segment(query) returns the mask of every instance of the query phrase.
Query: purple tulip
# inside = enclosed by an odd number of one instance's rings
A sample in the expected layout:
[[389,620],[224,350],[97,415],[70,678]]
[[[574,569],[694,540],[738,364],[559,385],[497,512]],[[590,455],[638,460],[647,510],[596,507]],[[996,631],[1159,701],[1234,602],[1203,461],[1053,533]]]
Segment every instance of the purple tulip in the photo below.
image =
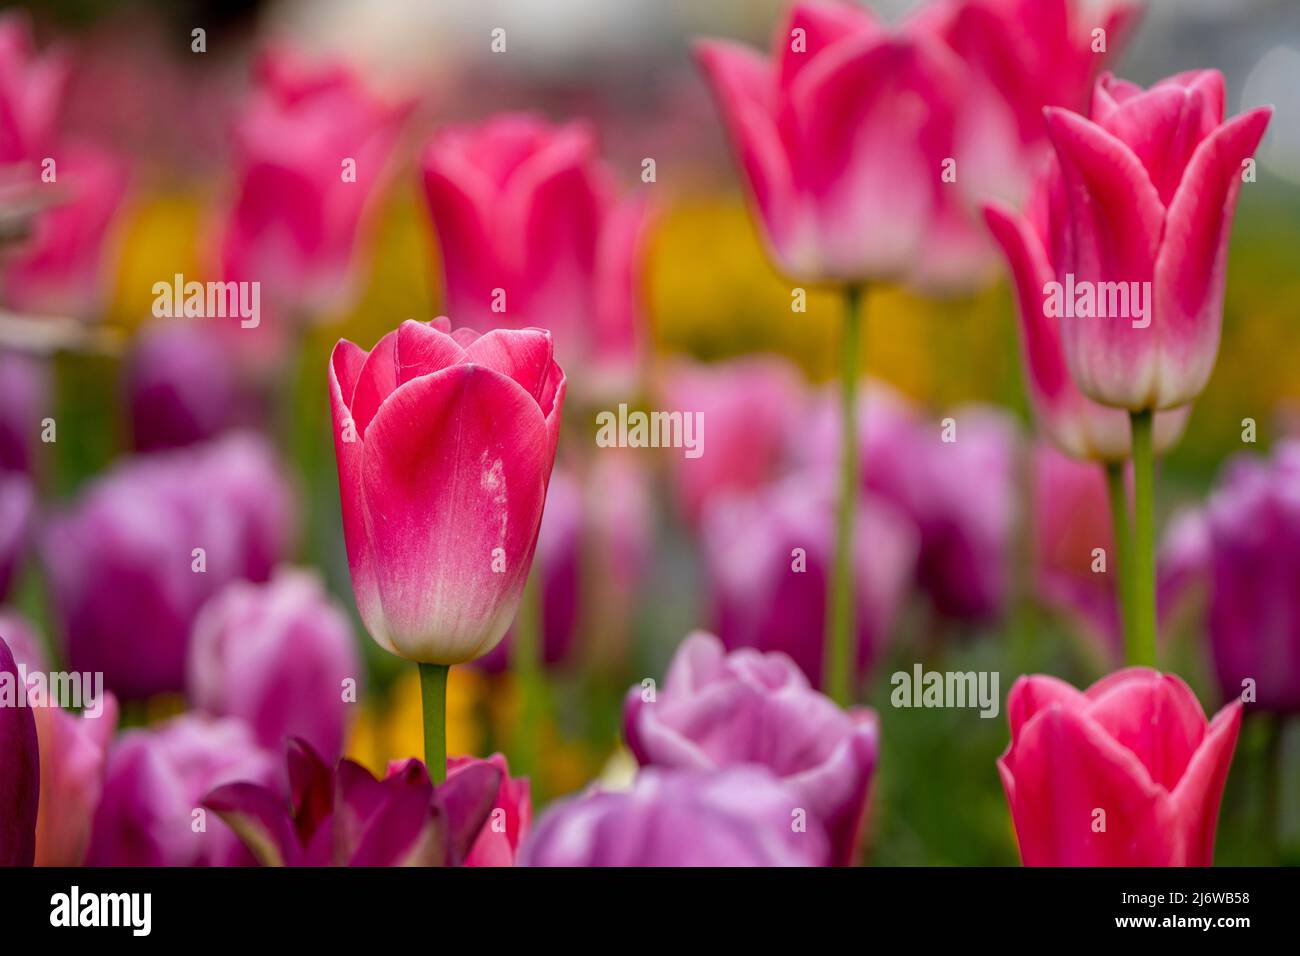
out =
[[744,649],[728,654],[715,636],[696,632],[677,651],[663,687],[653,697],[644,687],[632,687],[625,700],[624,725],[628,745],[642,766],[704,770],[758,763],[773,773],[824,826],[830,842],[832,862],[840,866],[854,862],[878,749],[878,726],[875,712],[864,707],[844,711],[809,685],[807,679],[786,655]]
[[27,477],[21,474],[0,472],[0,600],[4,599],[15,579],[22,560],[27,550],[32,527],[35,502],[31,483]]
[[75,671],[103,671],[106,685],[124,699],[183,690],[185,659],[192,621],[205,600],[237,579],[265,580],[290,547],[295,502],[266,442],[250,435],[234,434],[206,445],[126,461],[92,484],[70,513],[53,519],[44,537],[43,550],[58,618],[62,623],[70,664]]
[[435,788],[424,765],[415,758],[392,765],[385,779],[378,780],[357,763],[344,758],[333,770],[300,738],[288,743],[287,759],[290,799],[260,783],[236,782],[212,790],[203,803],[223,820],[265,866],[431,866],[460,865],[466,858],[493,809],[502,781],[502,770],[487,761],[460,768]]
[[249,728],[234,719],[214,720],[186,713],[156,728],[129,730],[119,738],[110,750],[100,802],[95,817],[86,863],[91,866],[163,866],[246,865],[252,859],[233,833],[203,812],[203,796],[216,787],[235,781],[254,781],[268,787],[282,786],[275,756],[259,747]]
[[[820,686],[825,655],[825,625],[829,575],[833,560],[835,512],[833,490],[816,475],[786,479],[747,496],[723,496],[710,501],[702,517],[703,547],[719,635],[728,648],[752,647],[764,651],[781,651],[793,658],[814,686]],[[865,497],[856,513],[856,583],[859,674],[867,671],[885,642],[896,613],[905,598],[916,565],[917,537],[908,518],[874,495]]]
[[[31,866],[34,860],[40,777],[38,740],[33,712],[31,708],[0,704],[0,866]],[[18,671],[14,658],[4,639],[0,637],[0,694],[17,692]]]
[[134,449],[144,452],[184,446],[211,438],[234,424],[240,407],[233,354],[217,329],[194,320],[158,321],[137,335],[125,367],[125,389]]
[[31,475],[35,470],[43,418],[51,413],[48,407],[49,386],[47,368],[39,360],[20,353],[0,350],[0,472],[15,471]]
[[824,866],[830,853],[820,822],[809,814],[800,797],[761,767],[747,766],[718,771],[641,771],[629,792],[598,791],[556,802],[542,818],[524,848],[521,864],[529,866]]
[[196,707],[215,716],[235,716],[247,722],[264,748],[278,750],[284,737],[302,737],[332,761],[341,755],[349,716],[342,683],[347,679],[358,680],[363,670],[349,620],[339,604],[327,595],[316,573],[282,567],[266,585],[236,581],[206,604],[194,624],[187,668],[189,697]]

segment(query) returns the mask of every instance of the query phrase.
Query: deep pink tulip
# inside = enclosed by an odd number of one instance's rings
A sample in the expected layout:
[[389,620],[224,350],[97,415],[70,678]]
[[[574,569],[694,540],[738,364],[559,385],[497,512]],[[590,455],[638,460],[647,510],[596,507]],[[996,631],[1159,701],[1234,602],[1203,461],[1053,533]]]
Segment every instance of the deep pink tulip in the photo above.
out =
[[31,234],[5,262],[0,274],[5,303],[15,309],[87,319],[100,317],[109,289],[111,227],[126,195],[128,175],[124,162],[104,149],[85,145],[56,149],[50,156],[56,161],[57,181],[40,187],[51,191],[51,205],[34,216]]
[[281,787],[275,756],[259,747],[250,729],[234,719],[213,720],[186,713],[156,727],[125,731],[111,749],[86,861],[89,866],[192,866],[249,864],[251,857],[233,834],[210,814],[198,814],[205,794],[227,782],[256,781],[267,787]]
[[1240,726],[1242,704],[1234,701],[1208,722],[1194,694],[1178,677],[1144,668],[1128,668],[1109,675],[1082,692],[1053,677],[1038,675],[1020,678],[1011,689],[1007,704],[1012,740],[998,762],[1025,866],[1205,866],[1211,864],[1219,805]]
[[385,102],[372,93],[343,63],[307,63],[288,50],[271,50],[260,56],[255,65],[256,87],[235,127],[236,192],[221,229],[221,270],[226,279],[262,282],[263,307],[301,319],[335,315],[347,306],[354,290],[358,255],[366,211],[385,178],[388,159],[410,104]]
[[709,500],[725,492],[755,490],[775,478],[785,464],[791,444],[808,411],[807,390],[796,371],[786,360],[754,355],[708,365],[684,361],[675,362],[664,375],[659,398],[664,409],[698,415],[702,421],[703,453],[691,458],[675,453],[670,466],[678,502],[688,520],[696,524]]
[[[30,866],[34,861],[40,780],[39,746],[33,710],[27,707],[3,706],[0,710],[0,866]],[[0,634],[0,676],[15,686],[18,678],[17,666],[4,637]]]
[[757,764],[770,770],[824,826],[830,842],[832,863],[845,866],[855,860],[878,748],[878,720],[873,710],[857,707],[845,711],[811,687],[801,670],[785,655],[744,649],[727,654],[718,638],[699,632],[690,635],[677,651],[664,684],[650,700],[642,685],[631,688],[625,698],[624,730],[628,745],[642,766],[702,770]]
[[761,767],[749,765],[718,771],[670,771],[650,768],[640,772],[631,790],[624,792],[595,791],[555,803],[548,808],[523,850],[522,866],[660,867],[673,866],[826,866],[830,854],[820,822],[808,812],[802,797]]
[[265,580],[273,567],[287,556],[293,540],[296,510],[294,496],[269,447],[259,436],[234,433],[211,443],[125,461],[87,487],[71,510],[50,520],[41,540],[56,617],[60,621],[71,667],[81,671],[103,671],[105,684],[122,698],[132,699],[183,690],[185,661],[193,619],[205,601],[234,579]]
[[352,679],[356,701],[363,670],[349,619],[341,607],[327,595],[317,574],[284,566],[264,585],[237,580],[205,604],[193,626],[187,668],[187,690],[195,707],[215,716],[232,716],[246,721],[262,746],[277,751],[285,737],[301,737],[332,762],[342,753],[352,703],[345,697],[344,681]]
[[220,817],[264,866],[454,866],[463,863],[491,816],[504,772],[489,761],[472,761],[435,788],[423,763],[414,759],[394,763],[381,781],[360,765],[345,758],[333,766],[324,762],[304,740],[293,738],[287,743],[288,800],[280,791],[257,780],[244,780],[217,787],[203,797],[203,804]]
[[0,165],[22,162],[37,164],[50,152],[68,76],[69,63],[65,53],[57,49],[37,54],[32,36],[29,18],[22,11],[7,11],[0,19]]
[[50,402],[51,392],[47,365],[39,359],[17,352],[0,349],[0,472],[15,471],[35,476],[39,471],[38,462],[44,418],[53,416],[54,410]]
[[[1007,258],[1017,298],[1022,351],[1029,394],[1039,428],[1057,447],[1073,457],[1108,462],[1122,462],[1131,456],[1131,430],[1127,414],[1121,409],[1101,405],[1084,396],[1069,374],[1062,343],[1062,319],[1047,313],[1045,289],[1065,271],[1068,204],[1064,183],[1058,164],[1051,158],[1031,193],[1023,217],[996,203],[984,207],[985,220]],[[1180,438],[1190,413],[1190,405],[1156,416],[1154,439],[1157,454],[1167,449]]]
[[408,321],[382,338],[369,354],[345,339],[336,345],[330,362],[329,379],[345,538],[357,606],[371,636],[388,651],[422,663],[453,664],[477,658],[494,648],[513,618],[532,562],[557,443],[566,379],[553,357],[551,333],[538,329],[448,332],[449,323],[443,319],[431,324]]
[[562,364],[587,366],[596,378],[626,383],[639,364],[643,348],[639,296],[647,206],[640,197],[619,198],[613,174],[599,159],[593,130],[581,121],[554,125],[532,114],[501,114],[479,125],[449,126],[434,134],[421,157],[425,193],[439,241],[446,310],[460,322],[483,332],[498,327],[540,326],[554,333]]
[[[835,543],[833,487],[816,474],[790,477],[752,494],[721,497],[707,506],[702,526],[702,543],[718,634],[729,649],[747,647],[787,653],[816,687],[820,687],[825,656],[825,630],[828,584]],[[916,569],[918,534],[907,516],[874,495],[864,496],[855,513],[858,673],[865,673],[886,645],[895,618],[906,597]]]
[[[1132,283],[1128,313],[1117,317],[1065,317],[1060,324],[1065,355],[1072,377],[1084,394],[1101,403],[1135,411],[1172,408],[1192,401],[1205,386],[1214,365],[1220,336],[1230,228],[1246,162],[1257,148],[1272,115],[1269,107],[1253,109],[1224,123],[1224,80],[1216,70],[1181,73],[1146,89],[1108,75],[1097,82],[1089,119],[1065,109],[1047,108],[1046,123],[1062,170],[1068,215],[1061,218],[1063,232],[1051,240],[1064,250],[1057,261],[1058,280],[1069,274],[1078,283]],[[1145,315],[1138,314],[1131,297],[1136,290],[1146,301]]]
[[698,58],[712,86],[741,165],[769,253],[781,271],[792,280],[850,282],[911,277],[936,250],[931,233],[945,212],[942,160],[953,156],[953,119],[961,81],[961,63],[945,45],[926,31],[889,31],[870,12],[852,3],[797,3],[773,38],[771,58],[729,41],[706,41],[697,47]]
[[21,474],[0,472],[0,601],[4,600],[17,576],[27,551],[34,523],[35,497],[31,483],[27,477]]
[[216,328],[199,320],[160,320],[141,331],[135,338],[125,366],[125,395],[133,447],[138,451],[153,451],[184,446],[212,438],[235,424],[241,416],[242,404],[234,354]]
[[530,830],[532,812],[529,780],[525,778],[511,778],[506,758],[498,753],[485,760],[471,757],[454,757],[448,759],[448,780],[471,769],[488,765],[500,772],[500,784],[489,814],[472,846],[464,857],[464,865],[472,867],[513,866],[520,849]]

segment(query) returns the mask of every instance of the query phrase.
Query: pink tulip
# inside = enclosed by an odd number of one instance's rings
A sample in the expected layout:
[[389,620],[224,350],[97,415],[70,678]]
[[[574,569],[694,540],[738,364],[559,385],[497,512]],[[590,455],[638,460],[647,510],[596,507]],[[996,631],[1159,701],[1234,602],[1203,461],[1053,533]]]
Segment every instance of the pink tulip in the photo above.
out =
[[679,504],[688,520],[696,524],[709,501],[726,492],[753,491],[775,478],[781,469],[807,410],[807,391],[796,370],[784,360],[754,355],[710,365],[678,361],[665,373],[659,397],[664,408],[701,416],[705,451],[695,458],[674,455],[671,472]]
[[21,11],[7,11],[0,19],[0,165],[21,162],[38,163],[49,153],[68,76],[68,60],[60,49],[36,54],[28,16]]
[[454,757],[448,759],[448,782],[472,768],[491,766],[500,772],[500,783],[492,809],[462,864],[471,867],[490,867],[513,866],[520,849],[530,830],[532,812],[529,780],[525,778],[511,778],[506,758],[498,753],[485,760],[471,757]]
[[[984,207],[985,220],[1008,260],[1018,301],[1022,350],[1030,399],[1039,428],[1055,445],[1073,457],[1120,463],[1131,456],[1131,431],[1127,414],[1121,409],[1101,405],[1086,397],[1074,382],[1067,367],[1061,337],[1063,320],[1047,313],[1044,290],[1064,272],[1068,205],[1063,178],[1055,161],[1050,159],[1048,169],[1039,177],[1022,217],[995,203]],[[1154,440],[1158,454],[1178,442],[1190,414],[1190,405],[1156,417]]]
[[226,279],[262,282],[264,307],[296,313],[289,318],[331,316],[346,308],[354,290],[359,246],[366,212],[385,178],[386,164],[410,105],[380,101],[344,64],[308,64],[286,49],[263,53],[254,67],[257,86],[235,128],[236,194],[221,231],[221,270]]
[[406,321],[368,353],[344,339],[335,348],[328,368],[345,538],[357,607],[372,637],[385,649],[414,661],[447,665],[471,660],[490,651],[502,637],[515,614],[535,548],[557,443],[566,379],[553,359],[551,333],[539,329],[495,330],[481,336],[467,328],[448,334],[449,323],[444,318],[433,324]]
[[40,440],[44,419],[53,414],[48,366],[42,361],[22,353],[0,349],[0,472],[16,471],[29,475],[40,475],[39,458],[43,444]]
[[[31,866],[34,860],[40,784],[40,765],[38,739],[32,708],[5,706],[0,708],[0,866]],[[0,634],[0,674],[12,682],[18,681],[17,665],[4,637]]]
[[[1224,81],[1216,70],[1181,73],[1146,90],[1107,75],[1097,82],[1089,119],[1055,106],[1046,110],[1047,127],[1061,166],[1067,210],[1050,242],[1063,250],[1056,262],[1058,280],[1071,275],[1076,288],[1087,282],[1100,299],[1107,283],[1123,283],[1129,294],[1129,308],[1105,309],[1125,313],[1103,317],[1067,317],[1060,322],[1065,355],[1073,379],[1086,396],[1104,404],[1135,411],[1173,408],[1193,400],[1205,386],[1213,367],[1220,337],[1230,227],[1245,164],[1260,142],[1273,112],[1269,107],[1253,109],[1224,123]],[[1146,309],[1137,309],[1133,296],[1144,298]]]
[[714,91],[736,151],[769,252],[780,270],[793,280],[851,282],[909,277],[930,254],[929,235],[944,213],[942,162],[953,155],[953,121],[961,84],[961,63],[943,43],[921,30],[891,32],[855,3],[797,3],[773,38],[771,58],[729,41],[707,41],[697,46],[698,57]]
[[28,550],[35,517],[35,494],[30,480],[22,474],[0,472],[0,600],[5,599],[17,578]]
[[631,688],[625,698],[624,725],[628,745],[642,766],[706,770],[753,764],[767,767],[825,827],[836,865],[849,865],[855,858],[878,748],[877,715],[866,707],[843,710],[813,688],[795,664],[783,653],[760,653],[747,649],[727,653],[717,638],[699,631],[686,639],[677,651],[664,684],[650,700],[641,686]]
[[1114,672],[1082,693],[1056,678],[1038,675],[1020,678],[1011,689],[1007,705],[1012,740],[997,763],[1026,866],[1210,866],[1219,805],[1240,726],[1242,706],[1235,700],[1208,722],[1195,696],[1178,677],[1139,667]]
[[446,310],[461,322],[483,332],[496,327],[540,326],[554,333],[563,364],[591,366],[596,376],[626,383],[641,356],[639,289],[647,205],[639,198],[618,199],[613,173],[598,160],[594,132],[583,122],[555,126],[532,114],[502,114],[476,126],[449,126],[437,132],[424,149],[421,161],[426,197],[439,240]]
[[345,680],[359,682],[363,673],[350,622],[343,609],[327,596],[317,574],[284,566],[265,584],[236,581],[205,604],[193,625],[187,667],[187,689],[194,706],[212,715],[240,717],[252,728],[261,745],[269,750],[279,749],[285,737],[301,737],[332,761],[342,753],[351,705],[345,697]]

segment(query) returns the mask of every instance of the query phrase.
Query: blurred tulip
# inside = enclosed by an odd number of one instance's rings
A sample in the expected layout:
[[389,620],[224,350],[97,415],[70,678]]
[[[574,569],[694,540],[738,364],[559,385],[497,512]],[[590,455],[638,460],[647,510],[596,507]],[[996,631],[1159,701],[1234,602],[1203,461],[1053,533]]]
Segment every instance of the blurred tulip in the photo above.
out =
[[497,327],[539,326],[553,332],[562,365],[589,369],[592,377],[626,388],[640,362],[644,344],[641,329],[640,280],[647,206],[640,198],[619,199],[612,171],[599,161],[594,133],[584,122],[553,125],[532,114],[501,114],[475,126],[449,126],[437,132],[424,149],[421,160],[425,194],[439,240],[446,312],[481,332]]
[[[551,478],[538,538],[535,559],[541,575],[542,649],[543,662],[548,665],[560,664],[569,656],[577,632],[580,591],[581,552],[583,533],[582,495],[575,480],[563,471],[555,471]],[[509,666],[514,633],[512,624],[505,636],[489,653],[478,659],[477,666],[491,673],[499,673]]]
[[233,425],[239,414],[240,397],[233,357],[216,330],[199,320],[162,320],[147,327],[134,338],[125,369],[125,399],[129,416],[133,446],[137,451],[148,452],[188,445],[212,438]]
[[1025,866],[1207,866],[1211,864],[1219,805],[1240,726],[1241,703],[1233,702],[1208,722],[1195,696],[1178,677],[1144,668],[1128,668],[1111,674],[1082,692],[1053,677],[1035,675],[1018,679],[1006,702],[1012,740],[998,762]]
[[38,471],[37,462],[43,418],[51,414],[48,367],[38,359],[21,353],[0,349],[0,472],[14,471],[32,475]]
[[667,409],[697,414],[702,418],[705,452],[697,457],[673,456],[672,473],[677,497],[688,520],[695,524],[710,499],[726,491],[754,490],[777,476],[791,442],[807,413],[807,393],[797,371],[784,360],[755,355],[710,365],[678,361],[664,375],[660,400]]
[[287,49],[264,52],[255,65],[256,87],[234,129],[236,192],[221,229],[221,272],[227,280],[258,281],[263,287],[263,306],[292,319],[332,317],[348,306],[355,283],[364,214],[384,180],[387,162],[410,104],[382,102],[342,63],[308,64]]
[[1057,263],[1058,277],[1073,277],[1066,287],[1087,283],[1101,300],[1107,282],[1133,290],[1147,301],[1145,310],[1138,310],[1130,297],[1129,314],[1097,317],[1065,317],[1060,324],[1066,359],[1075,384],[1092,400],[1132,411],[1168,409],[1191,402],[1203,389],[1213,369],[1220,335],[1230,226],[1242,180],[1242,167],[1258,145],[1271,118],[1272,108],[1253,109],[1224,123],[1224,80],[1216,70],[1182,73],[1146,89],[1106,75],[1095,86],[1090,119],[1056,107],[1046,109],[1047,126],[1062,169],[1067,211],[1050,243],[1063,250]]
[[806,830],[797,826],[807,808],[801,796],[775,779],[765,768],[747,765],[719,771],[668,771],[652,768],[641,771],[630,791],[594,792],[556,802],[546,811],[523,850],[523,866],[651,866],[818,866],[827,864],[829,853],[825,835],[817,818],[806,818]]
[[203,602],[236,579],[265,580],[290,549],[295,521],[295,499],[268,445],[252,434],[233,434],[210,444],[126,461],[92,483],[69,512],[51,519],[43,537],[42,549],[56,616],[62,625],[70,666],[77,671],[103,672],[106,685],[124,699],[183,690],[185,661],[192,623]]
[[32,38],[29,18],[25,12],[12,10],[0,15],[0,164],[23,162],[38,163],[51,148],[68,74],[68,59],[62,50],[51,50],[38,55]]
[[4,262],[0,277],[5,302],[10,308],[87,319],[99,318],[107,299],[109,278],[108,245],[110,228],[126,194],[127,172],[122,160],[101,148],[81,145],[55,151],[57,180],[46,187],[52,191],[51,205],[36,215],[32,235]]
[[394,764],[385,778],[379,781],[364,768],[346,758],[333,767],[323,761],[304,740],[293,738],[287,744],[289,798],[258,781],[238,781],[214,789],[203,798],[204,805],[222,818],[264,866],[451,866],[463,862],[490,816],[504,773],[486,760],[463,767],[435,789],[423,764],[413,759]]
[[4,600],[16,578],[29,543],[35,509],[34,496],[30,481],[24,475],[0,472],[0,601]]
[[421,663],[447,665],[471,660],[490,651],[501,639],[514,616],[531,565],[556,448],[566,381],[552,357],[551,333],[539,329],[495,330],[481,336],[465,328],[450,335],[445,318],[434,324],[407,321],[381,339],[369,354],[344,339],[335,347],[328,370],[346,543],[357,606],[371,636],[388,651]]
[[498,752],[486,760],[470,757],[454,757],[448,759],[448,782],[470,769],[487,765],[500,771],[500,784],[491,810],[471,848],[464,858],[464,865],[473,867],[490,866],[513,866],[517,855],[530,830],[532,812],[530,794],[530,781],[526,778],[511,778],[506,758]]
[[86,862],[90,866],[163,866],[244,865],[252,859],[233,834],[212,820],[197,826],[204,795],[222,784],[235,781],[255,781],[269,787],[280,786],[275,758],[258,746],[250,730],[237,719],[213,720],[185,713],[156,728],[127,730],[111,748]]
[[650,700],[642,686],[633,687],[625,697],[624,730],[627,743],[641,765],[673,769],[710,770],[749,764],[760,764],[772,772],[825,827],[830,842],[832,862],[839,866],[854,863],[878,750],[878,721],[873,710],[855,707],[846,712],[811,687],[803,674],[785,654],[740,650],[727,654],[717,637],[697,631],[679,647],[662,688]]
[[1292,439],[1278,445],[1270,460],[1240,455],[1229,464],[1205,508],[1204,543],[1210,580],[1208,628],[1215,670],[1224,700],[1245,699],[1252,708],[1285,713],[1300,712],[1300,441]]
[[924,31],[889,31],[868,11],[851,4],[805,2],[794,5],[785,24],[774,33],[771,59],[736,43],[708,40],[697,47],[698,58],[713,88],[741,165],[769,252],[781,272],[793,280],[856,283],[909,277],[929,255],[928,240],[946,201],[940,173],[944,159],[953,156],[953,121],[961,81],[960,62],[945,45]]
[[317,573],[287,567],[278,569],[266,585],[237,581],[211,599],[198,615],[193,626],[187,669],[188,695],[196,707],[215,716],[234,716],[246,721],[263,747],[275,751],[286,737],[301,737],[332,762],[341,755],[352,704],[344,698],[344,681],[361,682],[363,670],[347,615],[326,593]]
[[[30,866],[34,861],[40,780],[40,764],[37,732],[32,708],[0,705],[0,866]],[[17,665],[5,640],[0,636],[0,677],[16,688],[19,677]]]
[[24,664],[30,670],[45,670],[46,655],[43,646],[31,624],[26,618],[15,612],[0,606],[0,638],[6,642],[16,663]]
[[[1008,260],[1018,303],[1022,350],[1029,395],[1039,429],[1060,449],[1073,457],[1113,463],[1129,459],[1132,450],[1130,423],[1124,410],[1099,404],[1084,396],[1069,375],[1061,340],[1061,319],[1049,314],[1045,304],[1045,290],[1064,273],[1067,201],[1063,179],[1056,161],[1051,161],[1031,194],[1023,217],[997,204],[985,206],[985,220]],[[1179,441],[1190,413],[1190,405],[1156,416],[1154,436],[1156,452],[1162,452]]]
[[[718,498],[705,510],[702,534],[703,550],[719,637],[729,649],[751,648],[788,654],[816,688],[823,686],[827,593],[834,546],[834,497],[829,487],[815,475],[790,477],[751,495]],[[916,532],[907,517],[874,496],[866,496],[855,513],[857,629],[857,674],[865,674],[884,646],[915,572],[918,542]]]

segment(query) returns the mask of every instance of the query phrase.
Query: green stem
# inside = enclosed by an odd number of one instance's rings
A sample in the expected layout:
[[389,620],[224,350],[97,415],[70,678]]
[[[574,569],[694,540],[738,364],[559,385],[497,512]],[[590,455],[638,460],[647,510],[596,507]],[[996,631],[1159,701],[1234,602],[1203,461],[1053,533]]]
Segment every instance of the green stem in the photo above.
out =
[[1134,511],[1135,517],[1135,543],[1130,575],[1134,634],[1127,664],[1156,667],[1156,623],[1154,533],[1154,498],[1153,411],[1131,412],[1132,441],[1135,478]]
[[854,665],[855,623],[853,530],[861,477],[858,448],[857,419],[857,395],[862,333],[861,302],[864,296],[860,285],[847,285],[844,292],[845,314],[840,356],[841,414],[841,468],[837,514],[835,559],[828,602],[830,610],[826,642],[826,691],[838,703],[845,707],[851,702]]
[[425,764],[431,779],[435,786],[446,779],[446,689],[449,667],[445,665],[419,663],[422,698]]
[[1133,543],[1125,476],[1125,467],[1123,463],[1109,462],[1105,466],[1108,495],[1112,519],[1115,553],[1112,557],[1114,565],[1113,578],[1118,581],[1116,588],[1126,660],[1132,661],[1137,659],[1139,650],[1136,644],[1132,581]]
[[513,627],[512,667],[518,681],[522,704],[519,722],[515,731],[511,764],[516,775],[530,777],[534,802],[538,801],[541,788],[539,769],[539,740],[545,713],[542,658],[540,570],[536,558],[527,579]]

